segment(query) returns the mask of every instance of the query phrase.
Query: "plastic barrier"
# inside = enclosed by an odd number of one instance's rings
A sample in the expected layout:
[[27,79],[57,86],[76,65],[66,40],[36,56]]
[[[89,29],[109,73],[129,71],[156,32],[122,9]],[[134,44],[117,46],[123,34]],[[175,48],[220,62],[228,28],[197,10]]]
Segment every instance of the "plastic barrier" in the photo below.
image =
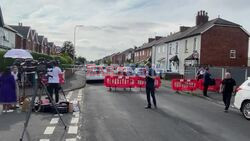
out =
[[178,91],[195,91],[197,88],[197,80],[193,80],[177,79],[173,79],[171,83],[172,87],[173,90]]
[[[208,87],[208,91],[212,91],[217,92],[220,90],[220,86],[222,82],[222,80],[220,79],[215,79],[215,85],[211,86]],[[197,88],[200,88],[198,89],[203,90],[204,86],[203,85],[204,81],[205,80],[201,79],[196,83],[198,83]]]
[[[146,84],[146,82],[145,77],[131,76],[127,76],[107,75],[106,77],[105,75],[104,82],[104,86],[111,88],[145,88]],[[161,82],[160,77],[156,77],[155,82],[155,86],[156,88],[160,88],[161,84]]]

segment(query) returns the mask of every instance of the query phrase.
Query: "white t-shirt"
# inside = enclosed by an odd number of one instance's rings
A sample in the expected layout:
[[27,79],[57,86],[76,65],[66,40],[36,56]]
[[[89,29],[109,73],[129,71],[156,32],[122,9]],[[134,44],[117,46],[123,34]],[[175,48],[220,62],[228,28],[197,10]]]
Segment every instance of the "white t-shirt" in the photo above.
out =
[[59,74],[63,73],[62,72],[60,68],[58,67],[53,67],[52,70],[48,70],[48,76],[49,74],[48,83],[59,83]]

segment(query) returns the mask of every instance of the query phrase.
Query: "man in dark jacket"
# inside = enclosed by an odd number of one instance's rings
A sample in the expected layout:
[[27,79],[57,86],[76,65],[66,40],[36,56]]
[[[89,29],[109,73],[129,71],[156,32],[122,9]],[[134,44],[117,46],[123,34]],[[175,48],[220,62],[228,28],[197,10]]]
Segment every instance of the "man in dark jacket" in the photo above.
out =
[[204,76],[204,80],[203,87],[204,85],[203,94],[204,96],[208,97],[207,93],[208,89],[211,79],[210,76],[211,78],[211,74],[209,73],[209,69],[208,66],[205,70]]
[[148,105],[144,108],[149,109],[151,108],[151,98],[149,97],[152,97],[153,101],[154,107],[157,108],[155,94],[155,87],[154,83],[155,79],[155,75],[156,73],[154,69],[152,69],[152,67],[150,63],[147,64],[148,68],[148,69],[146,77],[146,89],[147,99]]
[[225,112],[229,112],[228,111],[230,105],[232,94],[232,92],[235,92],[236,87],[236,83],[234,79],[232,78],[230,73],[228,71],[225,75],[225,79],[223,79],[221,89],[220,91],[223,95],[223,101],[225,105]]

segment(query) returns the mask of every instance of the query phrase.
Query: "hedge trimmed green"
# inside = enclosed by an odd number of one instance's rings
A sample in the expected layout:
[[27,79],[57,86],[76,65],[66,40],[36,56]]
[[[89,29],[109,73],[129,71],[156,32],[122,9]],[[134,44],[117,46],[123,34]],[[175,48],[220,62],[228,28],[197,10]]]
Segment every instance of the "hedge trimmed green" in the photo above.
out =
[[[63,54],[59,56],[51,56],[43,54],[37,53],[32,52],[31,54],[33,57],[33,59],[38,60],[39,58],[43,58],[49,60],[59,60],[61,64],[62,67],[65,68],[70,67],[72,63],[73,65],[73,61],[67,54]],[[6,52],[7,51],[1,50],[0,51],[0,71],[2,71],[7,67],[12,65],[14,61],[14,59],[9,58],[5,58],[3,57]]]

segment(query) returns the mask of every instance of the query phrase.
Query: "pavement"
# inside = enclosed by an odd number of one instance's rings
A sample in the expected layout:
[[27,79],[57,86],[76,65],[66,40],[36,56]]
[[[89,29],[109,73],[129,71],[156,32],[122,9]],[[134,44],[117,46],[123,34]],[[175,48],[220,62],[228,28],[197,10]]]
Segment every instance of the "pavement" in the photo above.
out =
[[[57,114],[47,113],[40,113],[32,112],[28,127],[23,140],[24,141],[68,141],[81,140],[80,134],[78,134],[78,128],[80,125],[81,117],[80,115],[81,111],[81,107],[80,111],[72,113],[62,114],[62,118],[64,122],[68,125],[66,130],[64,130],[64,127]],[[23,129],[27,114],[26,112],[22,112],[20,108],[13,112],[7,113],[2,113],[2,106],[0,106],[0,141],[16,141],[20,138]],[[85,75],[81,71],[77,71],[75,75],[66,81],[65,86],[66,94],[66,98],[70,101],[78,101],[79,105],[83,105],[84,91],[83,87],[85,86]],[[64,98],[61,94],[60,100],[64,100]]]
[[[85,72],[81,70],[77,70],[79,71],[76,71],[74,75],[66,79],[64,84],[61,85],[65,93],[66,92],[67,92],[79,89],[84,87],[85,85]],[[25,87],[25,95],[28,96],[32,96],[33,92],[33,88],[31,87]],[[23,93],[23,89],[21,88],[20,88],[20,94],[22,97]]]

